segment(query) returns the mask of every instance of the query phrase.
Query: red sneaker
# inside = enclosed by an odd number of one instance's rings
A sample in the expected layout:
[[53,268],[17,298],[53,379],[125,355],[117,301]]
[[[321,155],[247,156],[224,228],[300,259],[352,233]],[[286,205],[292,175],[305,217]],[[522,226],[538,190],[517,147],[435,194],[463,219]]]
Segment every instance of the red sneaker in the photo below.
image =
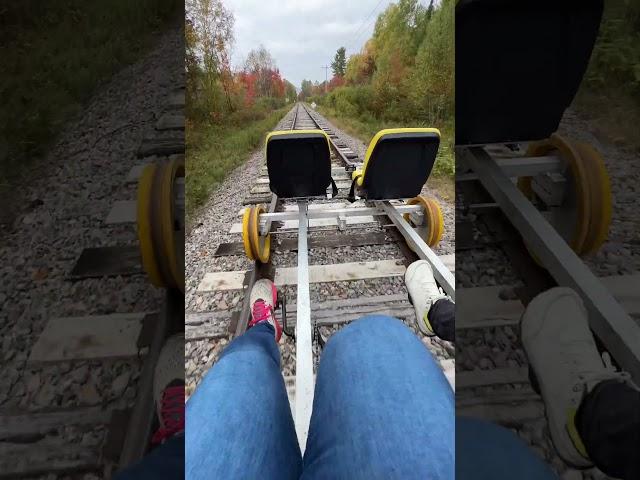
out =
[[152,444],[156,445],[162,443],[174,435],[184,432],[185,424],[185,384],[184,361],[184,332],[173,336],[167,340],[160,353],[154,374],[154,395],[160,427],[154,434],[152,438]]
[[267,322],[273,326],[275,331],[275,339],[278,343],[282,334],[282,328],[275,316],[274,309],[277,302],[277,290],[274,283],[268,279],[262,279],[255,282],[250,295],[251,311],[251,319],[248,326],[250,328],[260,323]]

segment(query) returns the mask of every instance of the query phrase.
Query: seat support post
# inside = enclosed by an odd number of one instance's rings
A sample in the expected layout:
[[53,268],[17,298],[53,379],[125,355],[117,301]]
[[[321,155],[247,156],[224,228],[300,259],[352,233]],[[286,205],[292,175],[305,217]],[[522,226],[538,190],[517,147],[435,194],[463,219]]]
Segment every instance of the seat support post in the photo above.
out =
[[296,345],[295,428],[301,450],[304,454],[307,439],[314,393],[312,342],[312,332],[309,285],[308,252],[307,243],[308,221],[307,211],[308,205],[307,200],[298,200],[298,239],[297,294]]

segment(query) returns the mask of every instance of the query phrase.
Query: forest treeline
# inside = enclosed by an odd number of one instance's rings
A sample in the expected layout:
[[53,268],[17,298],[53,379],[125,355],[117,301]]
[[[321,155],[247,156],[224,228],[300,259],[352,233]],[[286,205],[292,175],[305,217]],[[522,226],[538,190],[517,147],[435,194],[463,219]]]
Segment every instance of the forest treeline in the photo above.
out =
[[273,57],[263,46],[259,46],[248,53],[241,67],[233,69],[230,63],[230,54],[234,39],[234,15],[220,0],[185,0],[185,39],[186,103],[186,144],[187,152],[186,203],[188,222],[192,217],[193,210],[204,204],[212,190],[222,181],[228,172],[246,160],[248,154],[262,142],[265,133],[273,128],[295,101],[297,95],[295,86],[282,77]]
[[248,54],[241,69],[232,69],[230,63],[230,53],[234,40],[234,17],[232,12],[226,8],[221,0],[186,0],[185,57],[187,105],[187,117],[195,128],[200,124],[238,124],[248,120],[262,118],[272,110],[296,99],[296,90],[294,85],[282,78],[274,59],[264,46],[259,46]]
[[315,102],[337,117],[354,119],[364,126],[365,133],[370,135],[377,128],[389,126],[432,126],[441,129],[443,136],[441,153],[436,172],[450,176],[455,171],[452,152],[454,103],[454,0],[443,0],[436,5],[432,0],[427,7],[416,0],[401,0],[389,6],[378,16],[372,36],[358,53],[348,56],[343,75],[339,68],[341,53],[337,52],[332,65],[334,76],[327,85],[304,81],[301,88],[300,98]]

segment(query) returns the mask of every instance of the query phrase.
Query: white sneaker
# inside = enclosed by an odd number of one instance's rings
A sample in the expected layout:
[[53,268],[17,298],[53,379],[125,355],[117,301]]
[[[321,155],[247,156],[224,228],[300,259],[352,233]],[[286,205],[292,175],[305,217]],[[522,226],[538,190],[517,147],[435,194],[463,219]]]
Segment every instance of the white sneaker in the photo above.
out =
[[274,310],[277,302],[277,290],[275,285],[270,279],[259,279],[254,285],[250,294],[251,315],[251,319],[249,323],[249,328],[259,323],[267,322],[273,326],[275,330],[275,336],[276,342],[279,342],[282,334],[282,328],[275,316]]
[[552,440],[559,455],[568,463],[578,467],[588,467],[592,465],[575,425],[575,415],[584,396],[603,380],[616,379],[623,381],[630,381],[629,374],[617,371],[599,353],[588,325],[587,311],[579,295],[570,288],[556,287],[539,295],[529,304],[522,317],[521,326],[522,342],[532,368],[536,375],[545,406]]
[[447,296],[437,284],[434,277],[431,265],[425,260],[418,260],[409,265],[405,273],[405,283],[416,314],[416,321],[421,332],[428,336],[434,336],[435,334],[431,325],[427,317],[429,310],[436,301],[443,298],[447,298]]

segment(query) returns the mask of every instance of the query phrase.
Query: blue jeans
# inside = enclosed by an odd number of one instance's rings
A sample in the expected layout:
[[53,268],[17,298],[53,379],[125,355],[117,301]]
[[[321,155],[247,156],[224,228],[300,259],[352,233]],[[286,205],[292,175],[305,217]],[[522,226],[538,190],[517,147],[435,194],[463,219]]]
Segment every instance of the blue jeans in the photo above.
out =
[[[265,324],[257,325],[230,344],[196,390],[186,406],[186,439],[185,472],[188,479],[378,479],[454,479],[457,468],[457,479],[555,479],[549,469],[511,432],[482,422],[460,418],[455,426],[458,447],[466,454],[455,467],[454,426],[454,395],[439,366],[416,336],[398,320],[383,316],[370,316],[352,323],[331,337],[324,350],[317,375],[313,410],[304,458],[300,452],[280,366],[280,354],[274,339],[273,328]],[[501,468],[491,470],[498,458]]]

